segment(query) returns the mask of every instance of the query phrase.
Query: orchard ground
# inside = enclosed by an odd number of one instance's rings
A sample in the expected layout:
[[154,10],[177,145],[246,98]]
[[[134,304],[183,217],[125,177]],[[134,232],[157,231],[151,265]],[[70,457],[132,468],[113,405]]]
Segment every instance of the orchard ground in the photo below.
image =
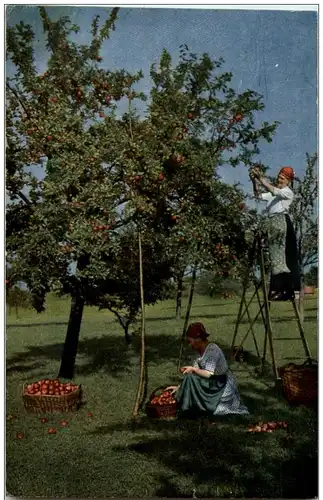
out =
[[[74,414],[68,415],[68,427],[60,427],[61,415],[48,415],[48,424],[41,424],[39,416],[25,413],[21,395],[24,382],[57,377],[68,318],[70,301],[49,296],[45,313],[38,315],[32,311],[20,311],[18,320],[14,312],[7,316],[7,397],[6,414],[18,417],[6,423],[7,494],[24,497],[194,497],[277,497],[312,498],[318,495],[317,474],[318,437],[316,412],[303,408],[292,408],[274,391],[269,364],[267,377],[259,378],[255,372],[257,360],[251,334],[244,347],[249,351],[248,363],[231,362],[230,366],[237,379],[242,398],[251,411],[250,417],[220,418],[216,427],[203,421],[150,422],[143,411],[134,425],[131,420],[139,373],[140,338],[136,336],[131,346],[127,347],[120,327],[109,312],[86,307],[81,330],[75,382],[83,385],[85,405]],[[175,301],[165,301],[147,309],[148,396],[157,386],[179,382],[176,367],[183,320],[175,320]],[[239,305],[239,299],[213,299],[203,296],[195,296],[190,319],[204,322],[212,337],[228,355]],[[273,323],[276,341],[275,345],[279,366],[291,361],[300,362],[305,359],[301,340],[282,340],[299,336],[291,304],[278,303],[273,305]],[[309,297],[305,305],[305,329],[313,356],[317,357],[317,298]],[[280,430],[270,434],[251,434],[246,431],[249,424],[261,420],[288,420],[288,431]],[[255,326],[260,347],[263,342],[263,328],[260,322]],[[57,427],[57,434],[46,434],[48,427]],[[25,436],[20,440],[15,436],[20,432]],[[185,356],[193,354],[187,350]]]

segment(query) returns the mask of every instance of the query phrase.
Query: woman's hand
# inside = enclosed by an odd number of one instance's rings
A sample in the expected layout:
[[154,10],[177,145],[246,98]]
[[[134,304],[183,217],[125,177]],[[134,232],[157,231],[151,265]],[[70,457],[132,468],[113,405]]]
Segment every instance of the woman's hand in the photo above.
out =
[[170,386],[166,388],[165,391],[167,391],[171,393],[171,395],[173,395],[178,391],[179,387],[180,386]]
[[195,367],[191,366],[185,366],[180,369],[180,372],[183,374],[190,374],[195,373],[196,369]]
[[262,173],[258,167],[255,167],[251,170],[250,175],[251,180],[258,180],[262,177]]

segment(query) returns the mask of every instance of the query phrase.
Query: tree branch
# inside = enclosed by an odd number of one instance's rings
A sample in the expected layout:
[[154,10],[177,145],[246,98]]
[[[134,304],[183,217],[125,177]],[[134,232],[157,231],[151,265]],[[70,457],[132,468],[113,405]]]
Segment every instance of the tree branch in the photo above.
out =
[[13,88],[7,83],[6,84],[7,88],[12,92],[18,101],[20,105],[23,109],[27,116],[30,118],[30,115],[27,109],[23,103],[17,91]]

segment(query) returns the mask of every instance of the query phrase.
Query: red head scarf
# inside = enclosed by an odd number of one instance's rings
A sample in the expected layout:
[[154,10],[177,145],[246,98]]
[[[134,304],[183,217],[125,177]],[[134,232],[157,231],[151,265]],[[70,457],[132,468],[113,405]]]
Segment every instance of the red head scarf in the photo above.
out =
[[291,181],[293,181],[295,178],[295,173],[293,169],[291,167],[287,166],[286,167],[282,167],[280,171],[279,170],[279,174],[281,174]]
[[194,338],[199,338],[206,339],[209,335],[206,331],[205,327],[202,323],[196,322],[197,323],[192,323],[188,328],[186,334],[187,337]]

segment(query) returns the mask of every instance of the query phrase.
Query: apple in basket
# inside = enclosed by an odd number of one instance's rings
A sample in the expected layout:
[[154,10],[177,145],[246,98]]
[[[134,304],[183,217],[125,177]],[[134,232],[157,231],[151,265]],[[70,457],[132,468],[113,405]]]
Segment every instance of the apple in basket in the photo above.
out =
[[151,404],[156,405],[163,405],[174,404],[176,403],[176,399],[174,398],[170,392],[166,391],[159,396],[153,396],[155,397],[151,400]]
[[25,393],[31,395],[53,396],[66,395],[71,393],[76,390],[78,386],[69,382],[67,383],[62,383],[56,379],[52,380],[46,379],[30,384],[28,384],[25,390]]

